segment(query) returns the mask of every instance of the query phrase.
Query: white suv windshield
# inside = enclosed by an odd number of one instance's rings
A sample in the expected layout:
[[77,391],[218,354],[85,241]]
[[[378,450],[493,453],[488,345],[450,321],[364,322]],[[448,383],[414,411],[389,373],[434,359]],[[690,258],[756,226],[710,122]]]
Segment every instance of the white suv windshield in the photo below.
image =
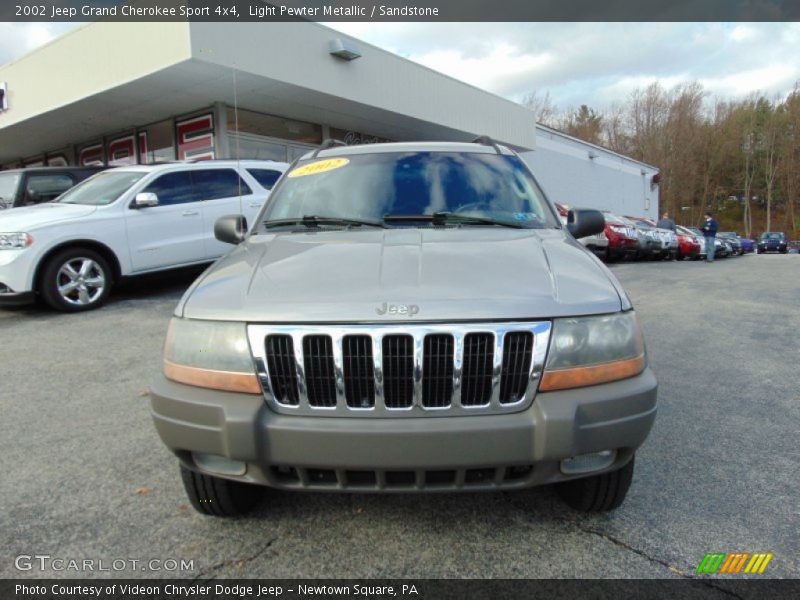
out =
[[55,202],[62,203],[77,204],[98,206],[112,203],[134,184],[147,174],[146,172],[128,171],[105,171],[90,178],[61,195]]
[[20,173],[7,173],[5,174],[0,174],[0,208],[4,208],[11,205],[19,183],[20,177]]
[[311,216],[379,222],[395,223],[390,217],[442,214],[504,222],[520,227],[558,227],[558,222],[532,177],[518,157],[483,153],[414,151],[355,154],[344,157],[301,160],[275,189],[264,217],[266,221],[291,220]]

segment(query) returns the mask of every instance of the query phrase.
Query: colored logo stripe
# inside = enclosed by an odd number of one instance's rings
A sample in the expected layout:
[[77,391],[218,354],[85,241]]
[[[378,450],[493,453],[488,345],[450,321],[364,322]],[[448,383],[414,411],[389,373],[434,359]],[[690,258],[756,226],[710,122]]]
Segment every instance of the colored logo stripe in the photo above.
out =
[[754,554],[744,571],[746,573],[758,573],[760,574],[764,572],[767,566],[773,557],[773,553],[758,553]]
[[699,574],[737,574],[741,572],[744,566],[744,573],[751,574],[762,574],[774,556],[772,553],[751,553],[706,553],[703,559],[699,565],[696,572]]

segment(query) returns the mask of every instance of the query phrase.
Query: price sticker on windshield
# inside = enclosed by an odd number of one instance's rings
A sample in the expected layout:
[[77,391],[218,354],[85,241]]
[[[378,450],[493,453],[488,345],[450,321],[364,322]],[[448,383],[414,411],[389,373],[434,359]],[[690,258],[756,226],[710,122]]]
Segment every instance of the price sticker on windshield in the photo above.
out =
[[313,175],[337,169],[346,166],[349,162],[349,160],[345,158],[337,158],[333,159],[330,159],[318,161],[298,167],[291,171],[287,176],[291,178]]

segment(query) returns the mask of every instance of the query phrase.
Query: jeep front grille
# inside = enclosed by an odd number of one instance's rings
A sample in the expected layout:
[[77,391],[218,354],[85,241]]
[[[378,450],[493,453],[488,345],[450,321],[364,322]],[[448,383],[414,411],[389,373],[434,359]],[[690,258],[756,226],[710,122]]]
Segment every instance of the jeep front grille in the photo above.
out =
[[335,326],[248,325],[248,335],[265,398],[276,411],[287,414],[308,414],[328,416],[374,416],[385,417],[488,414],[518,411],[530,406],[543,367],[551,326],[549,322],[481,324],[411,324]]

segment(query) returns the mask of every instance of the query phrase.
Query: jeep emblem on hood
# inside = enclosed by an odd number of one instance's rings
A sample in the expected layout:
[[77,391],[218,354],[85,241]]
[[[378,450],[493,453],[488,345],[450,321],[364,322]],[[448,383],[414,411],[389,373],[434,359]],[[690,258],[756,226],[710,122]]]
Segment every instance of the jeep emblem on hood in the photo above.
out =
[[381,316],[388,314],[391,315],[404,315],[412,317],[419,312],[419,306],[415,304],[391,304],[384,302],[382,306],[376,309],[376,313]]

